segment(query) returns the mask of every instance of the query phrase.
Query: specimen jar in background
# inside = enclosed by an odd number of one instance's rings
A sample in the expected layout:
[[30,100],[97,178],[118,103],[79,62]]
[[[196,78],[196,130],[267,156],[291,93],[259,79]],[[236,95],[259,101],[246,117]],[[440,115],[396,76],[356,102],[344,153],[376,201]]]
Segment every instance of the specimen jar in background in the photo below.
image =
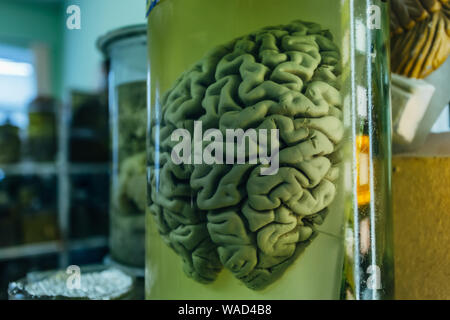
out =
[[12,124],[8,120],[6,122],[0,125],[0,150],[2,150],[0,157],[0,164],[10,164],[19,162],[20,158],[20,149],[21,145],[20,132],[20,128]]
[[[388,264],[378,260],[390,246],[385,240],[388,232],[386,219],[390,214],[389,183],[390,121],[388,52],[386,46],[389,32],[386,20],[387,5],[384,1],[286,0],[164,0],[148,2],[149,85],[147,148],[148,158],[148,212],[146,218],[146,298],[151,299],[338,299],[348,290],[346,298],[369,299],[384,298],[382,294],[360,295],[360,288],[373,273],[365,273],[372,263],[384,263],[377,269],[381,284],[390,285]],[[377,241],[364,242],[370,252],[360,253],[360,219],[369,225],[369,237]],[[376,293],[387,287],[376,287]]]
[[110,116],[112,159],[110,216],[110,250],[112,260],[120,264],[137,268],[143,268],[145,260],[145,227],[146,187],[146,131],[147,115],[146,106],[147,48],[146,29],[145,25],[137,25],[112,31],[98,41],[99,48],[104,52],[110,63],[109,78],[109,94]]
[[28,125],[26,131],[26,139],[24,149],[24,160],[29,160],[39,162],[52,162],[56,160],[57,148],[57,141],[58,137],[57,133],[56,116],[58,108],[58,103],[54,98],[43,96],[33,99],[28,106]]

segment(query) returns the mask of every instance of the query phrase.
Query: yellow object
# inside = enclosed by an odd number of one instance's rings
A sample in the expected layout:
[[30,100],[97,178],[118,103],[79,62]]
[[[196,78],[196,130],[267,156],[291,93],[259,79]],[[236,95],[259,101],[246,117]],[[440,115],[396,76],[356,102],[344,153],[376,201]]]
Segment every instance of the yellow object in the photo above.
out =
[[357,161],[357,171],[358,175],[357,186],[357,195],[358,205],[360,206],[368,204],[370,201],[370,160],[370,138],[366,135],[356,137],[357,153],[356,157]]
[[396,299],[450,299],[450,161],[450,157],[393,157],[394,237],[395,255]]
[[391,14],[391,27],[393,34],[391,43],[392,71],[396,73],[409,77],[422,79],[428,76],[442,65],[450,54],[450,2],[446,0],[393,0]]

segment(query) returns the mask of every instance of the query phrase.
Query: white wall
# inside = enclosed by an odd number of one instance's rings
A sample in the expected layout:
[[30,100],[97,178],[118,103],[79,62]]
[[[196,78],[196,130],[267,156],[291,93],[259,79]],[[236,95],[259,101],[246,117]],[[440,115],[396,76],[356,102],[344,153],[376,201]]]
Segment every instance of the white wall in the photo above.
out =
[[101,86],[100,75],[102,57],[95,44],[98,37],[113,29],[124,26],[133,24],[146,23],[145,16],[146,0],[65,0],[64,12],[69,5],[79,5],[81,10],[81,30],[71,30],[65,29],[64,34],[63,89],[66,97],[70,89],[75,89],[89,91],[97,90]]

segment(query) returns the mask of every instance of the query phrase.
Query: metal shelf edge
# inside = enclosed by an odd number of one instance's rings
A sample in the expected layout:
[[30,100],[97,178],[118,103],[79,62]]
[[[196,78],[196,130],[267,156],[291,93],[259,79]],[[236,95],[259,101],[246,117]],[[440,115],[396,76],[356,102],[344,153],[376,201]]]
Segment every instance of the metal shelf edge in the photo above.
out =
[[[0,248],[0,261],[5,261],[36,256],[40,256],[50,254],[58,254],[62,253],[64,249],[62,241],[51,241],[47,242],[34,244],[29,244]],[[98,237],[91,237],[79,240],[70,240],[68,250],[70,251],[99,248],[108,246],[108,238],[100,236]]]

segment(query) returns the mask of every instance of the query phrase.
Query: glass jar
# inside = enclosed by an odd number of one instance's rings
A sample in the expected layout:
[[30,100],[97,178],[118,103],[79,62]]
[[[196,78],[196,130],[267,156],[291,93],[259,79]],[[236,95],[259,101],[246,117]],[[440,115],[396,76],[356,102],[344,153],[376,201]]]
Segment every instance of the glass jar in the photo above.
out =
[[57,144],[57,138],[56,111],[58,108],[58,103],[54,98],[42,96],[35,99],[28,105],[28,122],[25,151],[25,159],[38,162],[52,162],[56,160]]
[[13,125],[8,121],[5,123],[0,125],[0,150],[3,150],[0,154],[0,164],[10,164],[19,162],[20,158],[20,150],[21,144],[19,127]]
[[112,156],[110,219],[110,248],[112,259],[116,262],[128,266],[143,268],[145,261],[145,228],[146,188],[146,133],[147,113],[146,108],[147,48],[146,29],[145,25],[139,25],[119,29],[111,32],[99,40],[98,45],[108,58],[110,62],[109,81],[109,95]]
[[345,91],[344,104],[350,106],[349,121],[351,130],[348,135],[350,140],[352,174],[348,176],[352,191],[351,203],[346,210],[344,275],[341,297],[347,299],[369,300],[394,299],[394,274],[392,232],[391,167],[392,145],[390,74],[389,18],[388,1],[367,0],[363,1],[345,0],[342,9],[350,15],[343,17],[346,28],[343,44],[345,55],[343,62],[343,77],[342,82]]
[[[390,204],[390,121],[387,5],[384,1],[286,0],[163,0],[150,2],[148,6],[149,79],[148,174],[148,194],[146,270],[146,297],[150,299],[334,299],[340,298],[375,299],[388,297],[382,294],[363,295],[360,289],[373,274],[365,267],[377,262],[381,285],[373,289],[378,293],[391,287],[389,230]],[[368,234],[373,241],[361,240],[359,223],[369,224]],[[370,250],[360,257],[362,242]]]

